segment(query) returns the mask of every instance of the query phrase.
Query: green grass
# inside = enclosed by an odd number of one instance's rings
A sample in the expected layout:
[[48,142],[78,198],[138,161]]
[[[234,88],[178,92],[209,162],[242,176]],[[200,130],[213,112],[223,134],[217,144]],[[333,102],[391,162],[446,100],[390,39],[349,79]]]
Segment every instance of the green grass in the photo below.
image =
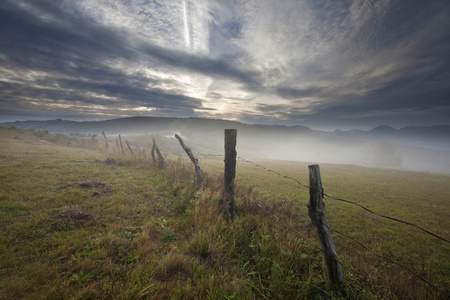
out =
[[[317,236],[306,213],[309,191],[296,183],[242,161],[238,161],[236,183],[237,216],[233,222],[225,221],[218,208],[223,184],[221,177],[223,162],[219,159],[199,159],[205,176],[203,190],[196,191],[196,177],[191,163],[178,153],[168,156],[168,167],[164,171],[153,164],[148,150],[136,149],[137,156],[120,155],[111,140],[109,152],[105,150],[101,137],[67,136],[13,129],[0,128],[0,299],[9,299],[257,299],[375,299],[383,297],[380,290],[396,299],[438,299],[445,298],[405,271],[374,256],[343,236],[333,234],[339,257],[344,264],[345,294],[339,294],[328,285],[321,252],[309,244],[318,245]],[[321,165],[323,187],[327,194],[355,201],[378,212],[410,221],[447,238],[450,218],[448,176],[372,169],[350,166]],[[348,234],[377,252],[396,260],[428,279],[439,288],[448,292],[450,283],[449,245],[416,229],[372,216],[359,208],[325,198],[327,214],[331,228]],[[260,164],[308,184],[308,168],[305,162],[259,161]],[[366,286],[356,275],[371,283]]]

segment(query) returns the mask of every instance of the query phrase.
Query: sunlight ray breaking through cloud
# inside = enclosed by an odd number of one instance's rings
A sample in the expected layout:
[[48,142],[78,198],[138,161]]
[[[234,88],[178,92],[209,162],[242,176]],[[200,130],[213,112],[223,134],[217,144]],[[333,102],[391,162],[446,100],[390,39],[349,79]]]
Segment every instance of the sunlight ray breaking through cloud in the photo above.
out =
[[[55,109],[61,101],[83,106],[103,101],[101,111],[92,106],[91,115],[79,115],[80,119],[119,116],[123,116],[122,106],[127,111],[145,113],[149,116],[167,116],[225,118],[250,123],[304,125],[319,129],[334,128],[367,128],[382,124],[393,126],[447,124],[450,117],[450,35],[450,2],[438,0],[427,1],[383,0],[370,2],[357,0],[326,2],[305,0],[277,2],[269,1],[151,1],[131,2],[119,0],[92,1],[4,0],[0,5],[0,120],[24,119],[32,115],[38,118],[77,116],[61,107],[59,111]],[[26,107],[31,100],[34,109]]]

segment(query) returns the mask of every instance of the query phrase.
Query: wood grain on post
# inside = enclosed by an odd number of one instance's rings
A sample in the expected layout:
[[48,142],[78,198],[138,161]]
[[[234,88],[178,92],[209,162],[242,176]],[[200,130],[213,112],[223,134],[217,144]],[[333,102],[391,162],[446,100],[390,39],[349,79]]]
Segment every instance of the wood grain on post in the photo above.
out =
[[308,210],[308,214],[318,234],[321,244],[329,279],[332,285],[337,289],[342,291],[344,286],[342,267],[339,261],[332,236],[325,213],[325,209],[323,201],[323,192],[320,174],[320,169],[318,165],[309,165],[310,202],[307,204]]
[[175,137],[179,140],[180,144],[189,157],[193,163],[195,168],[196,174],[197,172],[198,189],[201,189],[202,185],[202,174],[200,166],[198,160],[193,154],[192,150],[188,147],[187,147],[181,137],[177,134],[175,134]]
[[224,214],[231,219],[234,219],[235,213],[235,201],[234,196],[235,184],[236,162],[237,153],[236,150],[236,145],[237,129],[225,129],[225,156],[224,179],[224,192],[222,201]]

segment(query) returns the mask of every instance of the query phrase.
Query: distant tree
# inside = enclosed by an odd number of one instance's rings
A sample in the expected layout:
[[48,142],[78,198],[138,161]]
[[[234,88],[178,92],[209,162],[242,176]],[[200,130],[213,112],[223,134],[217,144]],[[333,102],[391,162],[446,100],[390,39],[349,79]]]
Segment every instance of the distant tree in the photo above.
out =
[[397,152],[396,148],[390,143],[388,142],[383,142],[375,149],[374,158],[374,160],[375,164],[380,166],[387,167],[402,167],[403,165],[403,158],[401,154]]

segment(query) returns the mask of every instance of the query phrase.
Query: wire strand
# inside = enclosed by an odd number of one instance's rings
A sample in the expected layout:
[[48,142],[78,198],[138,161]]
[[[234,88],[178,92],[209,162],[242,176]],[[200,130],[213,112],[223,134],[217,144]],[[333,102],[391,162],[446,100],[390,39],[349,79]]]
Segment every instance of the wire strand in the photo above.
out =
[[[361,208],[374,215],[414,227],[449,244],[450,241],[432,232],[412,223],[378,213],[353,201],[337,197],[331,196],[322,191],[322,196],[330,199],[347,203],[352,204]],[[436,286],[409,268],[394,260],[377,253],[349,235],[336,230],[331,230],[351,240],[374,255],[400,267],[409,272],[433,288],[440,293],[450,298],[450,295],[436,287]],[[251,200],[249,196],[243,195],[244,197],[253,202],[267,214],[275,219],[286,228],[296,233],[305,239],[308,244],[325,253],[323,249],[312,243],[300,232],[284,223],[280,218],[264,209],[260,204],[255,201]],[[284,175],[277,171],[269,169],[261,165],[245,159],[241,157],[238,157],[240,160],[275,174],[280,177],[292,180],[301,186],[307,188],[311,191],[314,189],[308,185],[306,185],[294,178]],[[262,189],[268,193],[276,197],[286,203],[293,205],[291,202],[287,202],[286,198],[283,198],[263,187],[240,175],[244,179],[254,186]],[[376,287],[372,285],[371,286],[375,288],[390,299],[393,299],[391,297]],[[352,274],[367,284],[371,284],[359,276],[350,272]],[[345,268],[341,262],[338,260],[336,261],[344,268]],[[306,213],[300,209],[296,207],[301,213]]]
[[309,189],[309,185],[306,185],[296,179],[282,174],[277,171],[269,169],[261,165],[255,163],[251,161],[245,159],[241,157],[236,157],[239,159],[244,162],[249,163],[255,166],[263,169],[269,172],[271,172],[283,178],[289,179],[304,187]]
[[360,242],[354,238],[348,235],[337,230],[332,230],[327,226],[330,230],[331,231],[341,235],[351,240],[356,243],[360,246],[374,255],[400,267],[409,272],[420,279],[424,282],[426,283],[437,291],[449,297],[450,297],[450,295],[441,290],[420,275],[413,271],[409,268],[398,262],[382,255],[377,253]]
[[[300,236],[311,246],[315,249],[321,251],[319,252],[325,253],[325,250],[310,241],[309,240],[304,234],[288,225],[284,222],[277,216],[273,214],[268,211],[261,205],[256,201],[252,200],[249,196],[245,195],[242,195],[250,201],[254,203],[260,208],[268,215],[274,218],[275,219],[283,226],[287,229],[292,231]],[[375,286],[360,276],[352,272],[346,267],[344,266],[340,260],[336,258],[336,260],[341,266],[344,270],[353,276],[354,276],[360,280],[365,284],[372,287],[383,295],[392,300],[392,297],[387,294],[379,288]]]
[[427,233],[428,234],[433,236],[448,243],[450,243],[450,241],[442,237],[423,228],[419,226],[406,221],[401,220],[396,218],[387,216],[373,211],[355,202],[341,198],[331,196],[325,193],[323,193],[323,195],[330,199],[348,203],[355,205],[377,216],[401,223],[414,227]]
[[[418,229],[441,240],[450,244],[450,240],[442,237],[430,231],[412,223],[396,218],[387,216],[373,211],[353,201],[348,200],[328,195],[322,191],[323,195],[324,196],[330,199],[344,202],[352,204],[357,206],[379,217],[385,218],[390,220],[408,225]],[[243,158],[239,157],[238,158],[245,162],[249,163],[257,167],[259,167],[269,172],[275,173],[281,177],[294,181],[303,187],[313,190],[310,186],[302,183],[294,178],[284,175],[276,171],[268,169],[261,165],[252,162]]]
[[294,208],[303,214],[307,215],[307,213],[305,211],[298,207],[294,205],[294,203],[290,201],[287,201],[287,199],[285,196],[284,198],[278,195],[264,187],[250,180],[244,176],[239,174],[238,175],[255,187],[262,189],[262,190],[271,195],[277,198],[282,202]]

